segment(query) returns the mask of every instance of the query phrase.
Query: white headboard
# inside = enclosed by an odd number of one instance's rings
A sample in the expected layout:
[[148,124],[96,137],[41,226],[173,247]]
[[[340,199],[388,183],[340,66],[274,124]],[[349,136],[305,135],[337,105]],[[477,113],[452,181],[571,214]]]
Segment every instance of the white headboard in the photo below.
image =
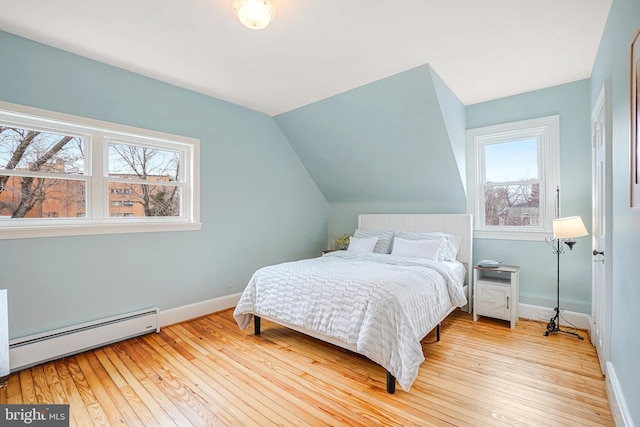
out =
[[358,229],[366,229],[385,230],[397,232],[402,231],[418,232],[423,231],[438,231],[463,236],[461,247],[457,256],[457,259],[464,264],[469,273],[472,260],[472,215],[468,214],[362,214],[358,216]]

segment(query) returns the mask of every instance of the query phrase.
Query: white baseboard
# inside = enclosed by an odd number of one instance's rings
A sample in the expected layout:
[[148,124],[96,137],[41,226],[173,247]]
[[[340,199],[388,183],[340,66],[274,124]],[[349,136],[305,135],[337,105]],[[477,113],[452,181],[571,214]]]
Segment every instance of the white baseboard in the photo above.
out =
[[[230,295],[199,302],[159,312],[159,326],[162,327],[200,317],[215,312],[235,307],[240,299],[241,293]],[[519,303],[519,317],[539,321],[548,321],[554,314],[554,310],[547,307]],[[591,330],[591,321],[589,315],[582,313],[563,311],[561,314],[561,326],[573,326],[583,330]]]
[[634,427],[634,423],[630,413],[616,375],[615,370],[611,362],[606,362],[606,371],[605,381],[607,393],[609,399],[609,403],[615,425],[619,427]]
[[[555,313],[553,308],[546,307],[527,304],[519,303],[519,317],[532,320],[541,321],[549,321]],[[568,311],[561,311],[561,326],[574,326],[579,329],[591,331],[591,327],[590,316],[586,314]]]
[[224,310],[229,308],[236,307],[242,293],[238,293],[195,303],[159,312],[159,326],[162,327],[182,322],[209,314],[215,312]]

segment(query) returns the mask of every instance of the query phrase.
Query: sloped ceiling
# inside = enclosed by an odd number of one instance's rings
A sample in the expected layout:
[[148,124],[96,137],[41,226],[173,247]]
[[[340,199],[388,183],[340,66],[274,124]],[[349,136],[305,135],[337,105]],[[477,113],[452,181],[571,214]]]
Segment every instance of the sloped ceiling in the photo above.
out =
[[0,0],[0,29],[93,59],[260,111],[273,116],[424,64],[430,64],[464,104],[468,105],[589,77],[612,0],[547,0],[525,1],[501,0],[273,0],[277,13],[276,20],[263,31],[244,28],[232,13],[232,0]]
[[[459,111],[458,130],[452,134],[456,140],[452,141],[443,116],[437,90],[434,84],[434,73],[430,66],[424,65],[277,116],[276,121],[313,178],[329,202],[437,202],[444,200],[465,210],[466,202],[463,181],[453,147],[465,146],[459,139],[464,137],[464,106],[451,94],[450,103],[458,104],[458,109],[449,105],[448,111]],[[447,96],[440,91],[440,97]]]

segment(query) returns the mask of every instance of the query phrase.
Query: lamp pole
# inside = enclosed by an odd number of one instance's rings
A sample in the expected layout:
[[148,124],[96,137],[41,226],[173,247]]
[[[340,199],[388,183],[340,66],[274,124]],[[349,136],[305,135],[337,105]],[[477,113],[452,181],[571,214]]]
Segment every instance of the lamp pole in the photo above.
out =
[[572,335],[577,337],[578,339],[583,340],[583,338],[577,333],[572,331],[564,330],[560,329],[560,255],[563,251],[561,245],[561,239],[556,239],[556,246],[555,250],[557,257],[557,304],[555,308],[555,313],[548,323],[545,330],[544,336],[548,336],[553,333],[564,333]]
[[[557,303],[554,316],[548,322],[544,336],[549,336],[550,334],[560,332],[576,336],[578,339],[583,340],[581,336],[575,332],[560,329],[560,256],[563,252],[562,241],[572,250],[576,242],[573,236],[587,235],[581,220],[579,221],[583,230],[576,232],[573,229],[570,233],[566,233],[566,230],[556,230],[556,222],[561,223],[565,220],[575,219],[580,217],[563,218],[559,218],[559,210],[560,198],[559,187],[556,188],[556,218],[554,221],[554,236],[546,241],[554,248],[557,259]],[[555,248],[552,242],[555,240]]]

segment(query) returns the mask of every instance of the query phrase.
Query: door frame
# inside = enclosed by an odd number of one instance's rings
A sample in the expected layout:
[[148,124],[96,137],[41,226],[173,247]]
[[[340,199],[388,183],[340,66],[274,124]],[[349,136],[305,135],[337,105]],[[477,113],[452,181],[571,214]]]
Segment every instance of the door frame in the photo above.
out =
[[[612,270],[612,206],[612,128],[610,90],[610,80],[605,80],[594,105],[591,117],[592,157],[592,196],[593,206],[595,206],[596,194],[595,175],[596,147],[596,123],[604,119],[605,168],[604,181],[604,231],[605,235],[604,247],[598,242],[597,237],[592,232],[592,250],[604,251],[604,284],[598,284],[594,273],[596,269],[592,269],[592,311],[590,319],[591,341],[598,351],[598,357],[602,372],[606,376],[606,363],[610,361],[611,349],[611,308],[613,277]],[[596,325],[595,321],[596,299],[597,295],[596,286],[605,286],[604,295],[605,301],[599,303],[604,311],[604,325]],[[602,349],[599,349],[595,342],[596,338],[595,329],[597,327],[602,336]],[[592,231],[596,229],[596,221],[595,212],[592,212]],[[594,262],[598,258],[594,256]]]

